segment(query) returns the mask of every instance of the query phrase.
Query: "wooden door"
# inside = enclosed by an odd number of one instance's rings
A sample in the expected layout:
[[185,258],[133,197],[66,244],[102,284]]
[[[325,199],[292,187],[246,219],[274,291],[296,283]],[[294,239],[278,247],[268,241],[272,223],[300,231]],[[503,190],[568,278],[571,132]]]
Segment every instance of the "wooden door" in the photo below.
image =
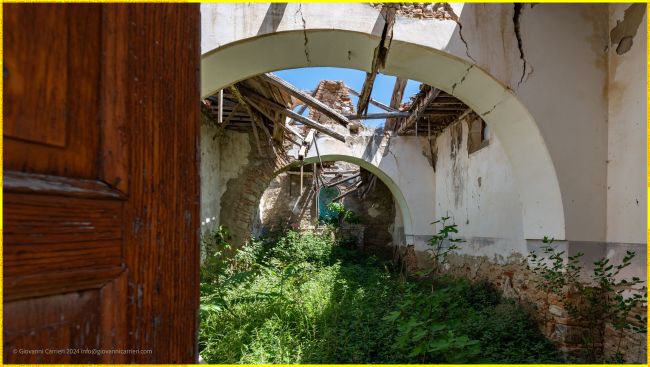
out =
[[199,185],[198,170],[200,26],[198,5],[161,4],[4,4],[3,110],[3,361],[9,363],[149,362],[154,363],[194,363],[197,352]]

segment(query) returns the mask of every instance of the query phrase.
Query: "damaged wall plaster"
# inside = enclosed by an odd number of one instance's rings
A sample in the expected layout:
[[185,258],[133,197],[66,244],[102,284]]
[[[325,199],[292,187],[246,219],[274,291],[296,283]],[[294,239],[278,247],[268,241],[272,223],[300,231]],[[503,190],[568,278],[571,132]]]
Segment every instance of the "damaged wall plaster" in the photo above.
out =
[[[644,18],[646,11],[647,4],[643,3],[631,4],[625,11],[623,19],[616,21],[616,26],[611,29],[610,36],[612,46],[616,45],[616,54],[621,55],[629,51],[633,45],[633,41]],[[645,31],[641,36],[645,39]]]
[[[646,14],[638,30],[638,34],[634,41],[634,46],[627,52],[621,55],[610,49],[609,56],[609,73],[607,93],[608,98],[607,187],[607,241],[618,243],[646,243],[647,203],[646,180],[647,176],[646,157],[646,134],[641,133],[646,130],[647,119],[646,115],[647,105],[647,64],[646,55],[647,43]],[[620,23],[621,17],[628,17],[631,8],[624,4],[611,4],[609,17],[610,27]]]

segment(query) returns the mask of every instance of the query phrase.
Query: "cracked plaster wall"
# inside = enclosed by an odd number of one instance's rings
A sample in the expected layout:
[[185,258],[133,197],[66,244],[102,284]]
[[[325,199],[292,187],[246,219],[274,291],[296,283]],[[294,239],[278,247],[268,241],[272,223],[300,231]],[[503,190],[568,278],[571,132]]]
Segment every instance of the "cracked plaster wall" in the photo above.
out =
[[[607,4],[556,4],[522,5],[518,8],[513,4],[477,4],[472,6],[466,5],[460,17],[469,52],[478,65],[512,89],[533,116],[544,139],[558,174],[566,219],[566,238],[584,241],[604,241],[606,225],[607,95],[603,92],[607,87],[606,55],[604,51],[607,41]],[[466,50],[455,34],[445,50],[462,57]]]
[[461,247],[474,256],[486,256],[499,262],[513,253],[526,253],[526,243],[523,232],[522,211],[521,203],[510,163],[497,137],[488,131],[488,145],[468,155],[467,143],[468,139],[468,122],[467,118],[447,128],[438,136],[434,138],[437,156],[435,180],[436,191],[435,202],[437,217],[448,216],[458,227],[460,233],[469,242]]
[[[607,242],[646,243],[647,204],[646,178],[647,174],[646,155],[646,129],[646,115],[647,105],[646,86],[647,74],[646,55],[647,45],[646,14],[642,18],[638,29],[627,30],[629,34],[636,34],[628,51],[620,55],[616,52],[617,46],[613,38],[609,50],[609,83],[606,92],[608,96],[608,148],[607,165],[608,169],[607,180]],[[626,25],[626,10],[635,8],[627,4],[611,4],[609,10],[609,30],[615,30],[618,21]],[[645,4],[638,4],[634,7],[643,6]]]

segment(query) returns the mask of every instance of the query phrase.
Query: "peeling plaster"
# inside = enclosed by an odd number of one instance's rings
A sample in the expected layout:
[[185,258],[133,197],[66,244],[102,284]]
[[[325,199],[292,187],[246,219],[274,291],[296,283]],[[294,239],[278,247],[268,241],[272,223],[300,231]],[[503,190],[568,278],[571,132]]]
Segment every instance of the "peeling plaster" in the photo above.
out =
[[617,45],[616,52],[618,55],[622,55],[630,50],[633,44],[633,40],[637,33],[639,27],[642,21],[646,11],[646,4],[631,4],[625,11],[623,20],[617,20],[616,26],[610,31],[611,44],[612,46]]

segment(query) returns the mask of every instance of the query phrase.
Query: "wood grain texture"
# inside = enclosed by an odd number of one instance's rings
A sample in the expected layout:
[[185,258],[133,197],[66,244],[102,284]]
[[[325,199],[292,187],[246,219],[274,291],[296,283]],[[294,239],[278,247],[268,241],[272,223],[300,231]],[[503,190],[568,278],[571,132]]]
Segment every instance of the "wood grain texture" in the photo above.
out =
[[[4,234],[4,362],[96,363],[101,362],[192,363],[196,362],[199,295],[199,74],[200,56],[199,5],[171,4],[55,4],[56,13],[65,14],[68,49],[51,49],[54,58],[66,53],[67,87],[65,95],[65,146],[5,137],[4,171],[9,179],[3,186]],[[11,349],[48,347],[96,346],[151,350],[152,354],[127,354],[120,357],[54,355],[42,356],[7,354]],[[45,60],[30,57],[20,49],[18,65],[26,71]],[[16,17],[15,26],[26,13],[4,5],[5,17]],[[20,107],[31,106],[31,99],[21,97],[14,100]],[[56,27],[43,27],[40,33],[56,32]],[[5,123],[14,118],[5,114]],[[37,12],[51,9],[35,7]]]
[[125,257],[129,267],[129,346],[141,349],[153,348],[153,356],[133,356],[132,362],[165,363],[195,363],[197,352],[197,320],[199,287],[198,278],[199,250],[199,113],[200,16],[198,4],[129,4],[129,97],[127,107],[131,142],[129,200],[126,207],[125,242]]
[[5,171],[3,174],[3,190],[11,192],[66,196],[85,198],[110,199],[126,199],[123,192],[113,189],[102,181],[81,179],[74,179],[63,177],[11,171]]
[[[125,315],[126,309],[126,286],[127,272],[122,272],[113,280],[100,286],[90,288],[80,292],[72,292],[5,303],[3,332],[4,336],[3,354],[6,363],[122,363],[126,361],[126,355],[112,352],[114,350],[125,349],[126,331]],[[102,349],[103,353],[96,353]]]
[[128,155],[129,149],[127,129],[127,115],[126,104],[129,97],[126,91],[128,80],[127,70],[128,66],[128,29],[120,24],[128,22],[128,7],[104,7],[102,11],[102,19],[103,27],[102,31],[103,55],[101,84],[102,92],[102,112],[101,157],[101,166],[100,177],[106,183],[124,193],[128,193]]
[[[65,8],[51,5],[35,6],[17,6],[9,4],[4,6],[4,57],[3,61],[4,75],[4,135],[33,142],[62,147],[66,144],[66,117],[68,81],[67,68],[68,40],[68,13]],[[36,59],[40,62],[24,63],[25,59]],[[18,103],[27,99],[32,103]],[[48,32],[40,32],[45,28]]]
[[[45,52],[32,52],[28,43],[17,44],[14,50],[5,49],[3,53],[4,60],[15,59],[14,64],[4,66],[8,68],[6,79],[7,87],[15,82],[17,88],[26,89],[25,94],[16,94],[15,98],[4,100],[3,127],[22,126],[30,130],[41,130],[49,124],[50,116],[56,115],[56,122],[51,129],[65,134],[65,148],[47,143],[33,141],[43,139],[18,139],[5,135],[3,155],[3,169],[79,178],[97,179],[100,128],[98,108],[100,104],[98,83],[100,78],[101,52],[101,6],[97,4],[74,4],[70,6],[34,4],[3,4],[4,23],[3,28],[5,36],[21,29],[33,38],[66,39],[67,47],[47,47]],[[31,83],[39,83],[39,88],[29,84],[27,80],[15,81],[17,75],[27,75],[39,69],[48,77]],[[56,94],[58,103],[64,104],[51,110],[42,105],[44,93]],[[30,17],[48,20],[37,24],[30,22]],[[64,65],[53,63],[51,59],[61,59],[65,61]],[[12,113],[12,109],[19,111],[36,111],[24,114]],[[58,84],[66,85],[65,91],[58,88]]]

